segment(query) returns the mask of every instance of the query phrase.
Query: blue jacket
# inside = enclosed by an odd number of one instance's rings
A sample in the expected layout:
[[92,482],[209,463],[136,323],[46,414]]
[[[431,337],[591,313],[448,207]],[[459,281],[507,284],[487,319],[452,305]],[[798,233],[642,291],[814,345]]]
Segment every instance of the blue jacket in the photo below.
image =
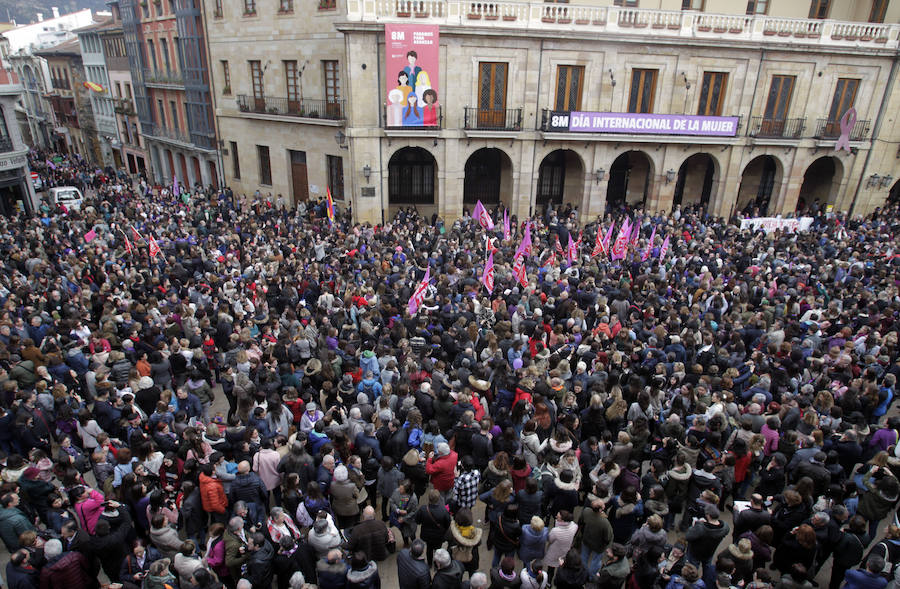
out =
[[374,458],[375,458],[380,462],[383,456],[381,451],[380,444],[376,437],[368,437],[363,433],[359,433],[354,440],[354,444],[357,449],[363,446],[368,446],[372,448]]
[[846,572],[844,589],[883,589],[888,583],[887,579],[881,576],[869,572],[865,570],[857,569],[853,569]]
[[188,418],[201,416],[202,412],[202,406],[197,396],[192,393],[188,392],[187,397],[183,400],[176,395],[173,399],[176,407],[176,411],[183,411],[187,414]]
[[6,568],[6,586],[10,589],[38,589],[40,579],[38,570],[29,566],[25,567],[15,566],[10,561]]
[[545,554],[547,541],[549,534],[549,530],[545,527],[539,534],[532,528],[530,524],[522,525],[522,533],[520,538],[519,555],[523,563],[529,563],[535,559],[542,559]]
[[369,396],[370,402],[373,402],[381,396],[383,389],[381,383],[374,378],[368,379],[364,379],[357,385],[357,393],[362,392],[366,392]]

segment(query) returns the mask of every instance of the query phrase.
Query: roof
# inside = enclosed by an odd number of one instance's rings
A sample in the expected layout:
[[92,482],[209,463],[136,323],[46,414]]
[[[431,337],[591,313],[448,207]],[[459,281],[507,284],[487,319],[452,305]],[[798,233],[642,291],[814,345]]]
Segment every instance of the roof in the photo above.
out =
[[76,34],[88,32],[99,32],[106,29],[119,27],[120,25],[113,20],[112,16],[106,16],[104,17],[100,17],[98,21],[90,25],[72,30]]
[[46,57],[72,55],[81,56],[79,40],[76,38],[64,42],[49,48],[44,49],[34,52],[35,55]]

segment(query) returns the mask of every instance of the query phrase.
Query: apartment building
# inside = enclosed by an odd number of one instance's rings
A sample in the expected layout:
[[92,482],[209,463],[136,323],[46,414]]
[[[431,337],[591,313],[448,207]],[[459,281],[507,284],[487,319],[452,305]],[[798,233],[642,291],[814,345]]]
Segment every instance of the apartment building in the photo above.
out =
[[[898,37],[900,0],[657,0],[648,8],[643,0],[604,0],[563,4],[513,1],[484,3],[453,0],[339,0],[301,7],[291,0],[204,0],[226,184],[247,195],[258,189],[296,201],[324,194],[326,186],[352,206],[358,220],[381,222],[406,205],[453,220],[478,200],[525,215],[549,204],[572,203],[591,216],[623,203],[659,210],[701,202],[720,216],[743,210],[786,215],[809,205],[865,214],[900,192],[900,131],[895,122]],[[403,49],[403,34],[438,46],[419,91],[413,93],[409,72],[423,70]],[[435,92],[423,102],[425,86]],[[385,30],[398,31],[387,43]]]
[[121,0],[119,4],[124,31],[125,47],[131,70],[133,105],[138,117],[145,150],[149,155],[154,180],[168,185],[175,176],[182,185],[219,185],[220,167],[212,108],[202,14],[201,0]]
[[345,39],[335,28],[336,21],[347,19],[344,0],[209,0],[204,3],[217,117],[226,182],[239,194],[251,194],[258,189],[264,194],[281,195],[288,203],[324,196],[329,185],[335,200],[345,200],[344,172],[348,159],[348,143],[343,131],[346,123],[344,87]]
[[131,174],[146,173],[146,155],[143,149],[139,123],[133,100],[131,72],[125,45],[124,33],[118,1],[108,2],[112,14],[101,22],[76,31],[80,41],[87,79],[101,87],[102,91],[89,93],[96,121],[104,164],[126,169]]
[[0,215],[9,216],[21,213],[32,214],[36,209],[36,200],[31,181],[27,158],[28,147],[23,140],[22,134],[16,122],[16,105],[21,99],[24,89],[17,75],[11,70],[4,68],[0,70]]
[[58,151],[72,155],[77,154],[89,161],[97,163],[102,161],[98,135],[89,93],[93,92],[84,84],[87,80],[78,39],[74,38],[55,46],[37,51],[33,55],[46,61],[50,74],[50,84],[46,96],[51,106],[56,126],[53,130],[55,139],[54,144]]

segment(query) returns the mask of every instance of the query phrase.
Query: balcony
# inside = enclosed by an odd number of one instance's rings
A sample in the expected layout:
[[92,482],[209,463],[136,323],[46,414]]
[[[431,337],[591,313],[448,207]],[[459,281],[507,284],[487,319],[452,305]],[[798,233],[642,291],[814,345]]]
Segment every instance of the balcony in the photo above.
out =
[[7,136],[0,136],[0,153],[6,153],[14,150],[14,146],[11,138]]
[[144,69],[143,74],[144,80],[146,85],[151,86],[177,87],[184,88],[184,80],[181,74],[177,72],[151,69]]
[[760,116],[756,116],[751,118],[751,123],[748,129],[748,135],[752,137],[771,139],[799,139],[805,129],[806,119],[802,118],[779,119],[767,118]]
[[465,107],[464,124],[464,129],[469,130],[510,131],[521,131],[523,119],[523,108],[511,109],[486,109],[471,107]]
[[753,46],[763,44],[785,46],[798,45],[846,48],[850,49],[895,51],[899,45],[900,24],[885,24],[812,19],[777,18],[764,15],[729,15],[610,6],[507,1],[493,2],[453,0],[347,0],[347,18],[354,22],[414,22],[496,29],[497,25],[537,31],[574,31],[592,35],[605,33],[638,38],[663,37],[674,39],[696,39],[743,43]]
[[345,119],[344,100],[319,100],[313,99],[291,100],[287,98],[265,96],[260,98],[244,95],[236,95],[239,112],[259,114],[287,116],[292,117],[341,121]]
[[[818,119],[815,138],[820,139],[836,139],[842,135],[840,119]],[[865,140],[869,133],[870,129],[870,120],[857,120],[854,125],[850,133],[850,141],[860,141]]]
[[144,135],[150,136],[159,139],[182,144],[189,145],[192,143],[190,136],[178,129],[174,129],[153,124],[149,125],[142,125]]

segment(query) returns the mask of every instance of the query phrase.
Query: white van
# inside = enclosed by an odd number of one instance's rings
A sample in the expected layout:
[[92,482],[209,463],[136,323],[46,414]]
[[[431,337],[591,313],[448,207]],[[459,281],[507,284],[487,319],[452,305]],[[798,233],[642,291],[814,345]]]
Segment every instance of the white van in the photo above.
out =
[[50,188],[50,200],[53,205],[59,203],[71,210],[80,210],[83,200],[83,196],[81,192],[78,188],[70,186],[63,186]]

